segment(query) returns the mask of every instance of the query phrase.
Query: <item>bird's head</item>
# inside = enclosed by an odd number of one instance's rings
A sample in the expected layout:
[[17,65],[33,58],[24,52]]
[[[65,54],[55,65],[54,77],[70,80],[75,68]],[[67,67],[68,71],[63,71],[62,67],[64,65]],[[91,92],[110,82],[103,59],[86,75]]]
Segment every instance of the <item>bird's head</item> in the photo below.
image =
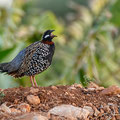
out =
[[45,31],[42,38],[42,42],[47,43],[52,42],[52,40],[54,37],[58,37],[57,36],[52,34],[53,31],[56,31],[54,30],[49,30]]

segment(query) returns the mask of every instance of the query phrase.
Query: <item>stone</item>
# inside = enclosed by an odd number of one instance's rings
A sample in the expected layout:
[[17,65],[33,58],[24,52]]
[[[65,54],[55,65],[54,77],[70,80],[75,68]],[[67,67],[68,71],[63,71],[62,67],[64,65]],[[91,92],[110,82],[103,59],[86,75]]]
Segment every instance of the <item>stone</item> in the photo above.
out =
[[30,93],[36,93],[40,90],[37,88],[36,88],[31,87],[30,89]]
[[114,106],[114,104],[112,103],[108,103],[109,106]]
[[98,88],[100,87],[96,84],[92,82],[90,82],[88,86],[88,88]]
[[100,92],[100,95],[113,95],[120,94],[120,88],[118,86],[114,85],[113,86],[109,86],[111,87],[105,89]]
[[34,115],[32,119],[33,120],[48,120],[48,118],[44,116],[40,115]]
[[85,109],[89,111],[91,116],[94,114],[94,109],[93,111],[92,107],[88,106],[84,106],[83,109]]
[[71,86],[67,89],[71,90],[75,90],[77,89],[73,86]]
[[40,100],[38,96],[30,95],[27,96],[27,101],[31,104],[32,104],[36,105],[40,103]]
[[3,103],[0,107],[0,111],[10,114],[11,112],[10,108],[6,106],[6,103]]
[[78,84],[76,83],[71,86],[78,88],[83,88],[81,84]]
[[103,87],[100,87],[96,88],[96,90],[100,91],[106,89]]
[[88,91],[95,91],[95,88],[88,88]]
[[55,90],[59,89],[55,86],[52,86],[50,87],[54,90]]
[[15,117],[15,120],[48,120],[48,118],[37,113],[28,113]]
[[29,104],[25,103],[21,103],[18,107],[18,109],[19,109],[23,112],[30,112],[31,108]]
[[11,114],[16,115],[21,113],[21,111],[14,108],[9,109],[11,110]]
[[48,114],[59,115],[57,116],[66,117],[72,119],[78,119],[76,118],[83,119],[87,119],[87,118],[90,113],[87,109],[84,109],[79,107],[75,107],[71,105],[59,105],[61,106],[57,106],[49,110]]
[[116,116],[116,120],[120,120],[120,114],[119,114],[117,115]]
[[111,110],[109,106],[110,105],[107,105],[103,107],[103,109],[105,112],[106,113],[110,112]]
[[98,116],[99,113],[100,115],[100,110],[99,112],[95,106],[94,108],[94,116]]
[[120,94],[117,94],[117,97],[120,98]]
[[15,104],[18,104],[18,101],[20,100],[16,99],[14,101]]

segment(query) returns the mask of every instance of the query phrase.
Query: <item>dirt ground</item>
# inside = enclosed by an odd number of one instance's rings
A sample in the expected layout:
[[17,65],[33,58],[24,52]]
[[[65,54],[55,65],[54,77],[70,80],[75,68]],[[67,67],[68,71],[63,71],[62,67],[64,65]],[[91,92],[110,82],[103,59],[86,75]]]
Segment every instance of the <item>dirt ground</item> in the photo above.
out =
[[[46,116],[50,120],[70,120],[70,118],[63,117],[63,116],[49,114],[49,118],[47,114],[49,112],[48,111],[56,106],[58,106],[64,104],[71,105],[82,108],[85,106],[90,106],[93,110],[93,114],[89,115],[86,120],[120,120],[120,94],[119,87],[117,91],[116,92],[116,88],[114,89],[115,86],[111,87],[110,89],[106,89],[102,87],[98,87],[98,86],[92,83],[88,88],[84,88],[79,85],[80,84],[75,84],[71,86],[59,86],[39,87],[34,87],[36,88],[30,87],[25,87],[27,88],[22,87],[16,88],[0,89],[0,107],[4,104],[9,108],[13,110],[19,110],[14,114],[9,113],[7,108],[7,112],[2,107],[0,110],[0,120],[14,120],[15,118],[16,117],[21,115],[25,113],[26,112],[32,113],[34,112],[38,113],[38,111],[41,115]],[[30,109],[29,109],[23,112],[21,112],[18,107],[21,103],[25,103],[29,105]],[[28,99],[30,95],[36,96],[39,100],[34,101],[34,103],[30,102]],[[81,119],[77,118],[75,119],[79,120]],[[24,119],[19,119],[22,120]]]

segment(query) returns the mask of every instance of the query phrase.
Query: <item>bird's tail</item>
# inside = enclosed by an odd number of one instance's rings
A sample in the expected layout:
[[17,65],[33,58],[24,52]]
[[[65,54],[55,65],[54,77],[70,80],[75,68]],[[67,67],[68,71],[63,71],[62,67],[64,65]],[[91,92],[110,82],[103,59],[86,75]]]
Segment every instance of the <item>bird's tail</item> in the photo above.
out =
[[9,63],[1,63],[0,66],[0,71],[1,73],[6,72],[10,71],[9,70]]

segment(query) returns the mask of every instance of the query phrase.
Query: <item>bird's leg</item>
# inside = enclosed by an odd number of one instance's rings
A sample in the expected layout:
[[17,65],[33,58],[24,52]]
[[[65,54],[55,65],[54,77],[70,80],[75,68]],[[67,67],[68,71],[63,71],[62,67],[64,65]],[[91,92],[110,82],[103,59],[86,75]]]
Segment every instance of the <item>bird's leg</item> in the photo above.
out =
[[34,86],[33,77],[31,76],[30,75],[30,79],[32,86],[33,88]]
[[33,76],[33,80],[36,87],[38,87],[35,77],[36,76]]

